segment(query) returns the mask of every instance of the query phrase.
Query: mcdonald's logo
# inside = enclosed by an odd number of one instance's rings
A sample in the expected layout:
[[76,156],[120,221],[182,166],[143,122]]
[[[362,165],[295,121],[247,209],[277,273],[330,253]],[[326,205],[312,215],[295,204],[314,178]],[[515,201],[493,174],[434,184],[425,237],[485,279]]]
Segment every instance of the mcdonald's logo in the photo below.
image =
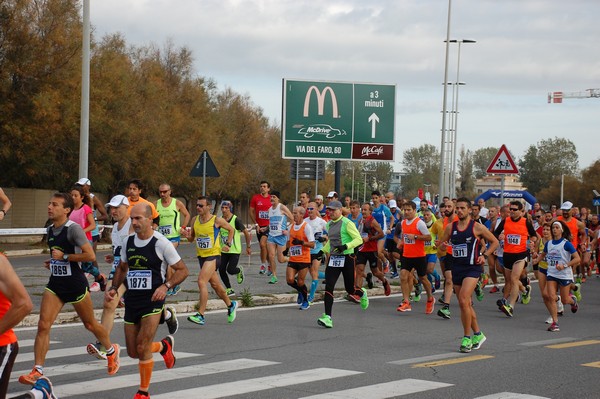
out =
[[304,105],[304,109],[303,116],[308,118],[309,114],[309,110],[311,95],[314,89],[317,98],[318,110],[318,115],[324,115],[324,107],[325,97],[328,92],[330,93],[332,106],[332,116],[337,119],[339,116],[337,101],[336,96],[333,90],[329,85],[325,87],[322,92],[315,86],[313,84],[308,90],[306,94]]

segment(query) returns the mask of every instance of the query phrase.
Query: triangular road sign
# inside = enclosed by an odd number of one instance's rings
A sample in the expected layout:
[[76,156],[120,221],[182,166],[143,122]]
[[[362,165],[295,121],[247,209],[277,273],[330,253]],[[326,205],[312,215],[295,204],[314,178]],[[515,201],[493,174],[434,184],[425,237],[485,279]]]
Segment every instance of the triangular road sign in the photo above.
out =
[[[220,175],[214,163],[206,150],[204,150],[197,161],[192,169],[189,174],[190,177],[204,177],[202,176],[211,177],[219,177]],[[204,162],[206,162],[206,173],[204,173]]]
[[502,174],[518,174],[519,172],[515,162],[504,144],[500,148],[498,152],[495,156],[490,164],[487,169],[487,173]]

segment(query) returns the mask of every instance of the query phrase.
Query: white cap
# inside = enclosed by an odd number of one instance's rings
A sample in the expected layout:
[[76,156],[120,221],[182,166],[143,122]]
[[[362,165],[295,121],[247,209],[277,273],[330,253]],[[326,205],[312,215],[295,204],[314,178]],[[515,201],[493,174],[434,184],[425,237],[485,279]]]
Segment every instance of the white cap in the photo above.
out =
[[338,192],[332,191],[328,193],[327,198],[332,198],[337,197],[337,193]]
[[319,195],[321,194],[317,195],[316,195],[315,199],[318,199],[323,200],[323,195]]
[[560,208],[562,210],[571,210],[572,206],[573,208],[573,203],[569,201],[567,201],[563,203]]
[[123,195],[115,195],[110,201],[110,202],[105,204],[106,209],[107,208],[112,207],[118,207],[122,205],[130,206],[129,205],[129,203],[128,198]]
[[388,207],[391,208],[397,208],[397,204],[396,200],[393,199],[388,201]]
[[76,183],[76,184],[81,185],[87,185],[91,186],[91,181],[87,178],[83,177],[85,178],[80,178]]

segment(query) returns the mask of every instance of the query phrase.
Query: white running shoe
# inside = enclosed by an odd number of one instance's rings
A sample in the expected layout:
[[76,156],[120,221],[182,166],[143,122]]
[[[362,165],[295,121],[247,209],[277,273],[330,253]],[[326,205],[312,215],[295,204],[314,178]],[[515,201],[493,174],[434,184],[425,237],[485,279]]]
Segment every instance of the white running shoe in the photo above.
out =
[[553,320],[552,316],[550,316],[546,319],[545,324],[552,324]]

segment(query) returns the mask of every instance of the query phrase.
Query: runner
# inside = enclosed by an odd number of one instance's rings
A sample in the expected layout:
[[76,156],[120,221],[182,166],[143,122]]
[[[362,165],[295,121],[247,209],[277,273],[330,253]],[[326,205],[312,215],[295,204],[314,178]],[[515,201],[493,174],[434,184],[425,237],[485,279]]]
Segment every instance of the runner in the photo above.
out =
[[[504,269],[505,285],[504,298],[506,303],[500,303],[499,308],[509,317],[513,317],[513,310],[519,296],[519,291],[524,291],[526,295],[523,299],[524,304],[529,303],[524,298],[530,298],[531,292],[531,287],[521,282],[522,273],[526,266],[529,252],[527,244],[529,238],[534,249],[537,244],[537,235],[531,222],[522,216],[523,208],[523,204],[519,201],[511,201],[509,209],[510,216],[500,222],[494,233],[497,238],[503,233],[505,241],[504,244]],[[519,289],[523,286],[523,290]]]
[[242,251],[241,236],[243,232],[246,243],[246,255],[251,256],[251,237],[246,227],[237,216],[233,214],[233,205],[231,201],[225,200],[221,202],[221,209],[223,217],[235,231],[231,247],[227,246],[229,231],[225,228],[220,229],[222,245],[221,261],[219,267],[219,275],[226,288],[226,293],[228,296],[235,295],[235,293],[231,286],[228,275],[236,275],[237,283],[242,284],[244,280],[244,269],[239,263],[239,259]]
[[[471,200],[462,197],[457,199],[456,206],[456,212],[458,220],[447,226],[443,233],[442,242],[450,241],[452,250],[452,276],[455,293],[458,299],[461,312],[461,320],[464,334],[460,346],[460,352],[467,353],[474,349],[479,349],[486,339],[479,327],[477,317],[471,300],[481,274],[481,268],[489,254],[497,248],[498,242],[494,236],[484,225],[473,220],[471,216]],[[485,240],[490,246],[483,252],[481,240]]]
[[[394,239],[394,233],[396,225],[402,220],[402,214],[400,210],[397,205],[396,200],[392,199],[388,199],[388,204],[390,211],[392,215],[392,225],[388,227],[389,233],[386,234],[385,239],[385,243],[384,245],[386,257],[389,263],[390,267],[391,278],[395,278],[398,277],[398,271],[396,262],[398,250],[396,243]],[[386,196],[389,194],[387,192]]]
[[315,240],[314,233],[309,223],[303,219],[306,211],[303,207],[298,206],[293,209],[293,220],[294,224],[290,230],[290,237],[289,260],[286,271],[286,280],[287,284],[298,292],[298,299],[297,301],[300,306],[300,310],[307,310],[310,306],[308,298],[308,291],[305,282],[306,275],[311,265],[311,257],[310,250],[315,247]]
[[[170,335],[158,342],[153,342],[162,314],[167,290],[173,286],[182,283],[189,274],[187,267],[178,254],[174,246],[161,234],[153,230],[152,209],[148,204],[138,204],[131,209],[131,225],[136,233],[127,238],[122,257],[113,279],[113,284],[105,294],[105,301],[111,302],[117,297],[120,286],[125,282],[127,288],[124,321],[124,329],[128,356],[139,361],[140,387],[133,399],[149,398],[148,392],[154,363],[152,353],[161,353],[167,368],[174,368],[176,359],[173,353],[174,339]],[[174,272],[170,280],[166,279],[167,267],[172,267]]]
[[328,241],[326,227],[327,223],[320,217],[315,202],[309,202],[308,207],[309,218],[303,219],[308,222],[314,234],[315,244],[314,248],[310,248],[311,262],[310,272],[312,280],[308,299],[309,303],[313,303],[319,280],[324,278],[324,273],[318,271],[323,260],[326,258],[323,252],[324,243]]
[[391,288],[382,271],[377,262],[377,241],[384,236],[382,229],[372,215],[372,206],[368,203],[362,204],[362,211],[363,219],[362,228],[359,232],[363,242],[356,253],[356,259],[355,284],[358,289],[362,288],[363,280],[362,276],[367,262],[369,262],[371,273],[367,280],[369,289],[373,288],[372,277],[377,277],[383,284],[385,296],[391,295]]
[[556,332],[560,331],[558,324],[556,297],[557,288],[559,290],[563,305],[570,304],[572,313],[578,312],[578,301],[574,295],[569,292],[571,284],[573,283],[573,269],[580,261],[576,248],[571,244],[571,233],[567,225],[562,221],[556,221],[552,223],[552,240],[547,242],[541,255],[541,259],[546,259],[548,263],[546,288],[544,297],[544,301],[553,321],[547,331]]
[[252,222],[255,226],[257,237],[257,241],[259,242],[261,263],[259,271],[259,274],[264,274],[267,272],[268,260],[268,253],[267,242],[269,230],[269,218],[268,211],[271,206],[270,197],[270,184],[266,181],[260,181],[260,193],[253,196],[250,202],[250,208],[249,215]]
[[11,208],[12,204],[10,200],[6,195],[2,189],[1,187],[0,190],[0,203],[2,203],[2,207],[0,210],[0,221],[2,221],[5,217],[10,208]]
[[[379,191],[376,190],[372,192],[371,197],[373,204],[373,210],[372,214],[376,221],[378,222],[385,234],[391,233],[391,226],[394,225],[393,217],[390,210],[386,205],[382,203],[382,197]],[[385,236],[377,241],[377,255],[384,272],[385,273],[389,272],[389,263],[385,254]]]
[[200,325],[205,325],[205,319],[204,315],[208,299],[208,289],[207,284],[209,283],[219,298],[223,300],[227,307],[228,311],[228,322],[232,324],[236,317],[237,302],[230,299],[227,295],[225,288],[221,283],[217,272],[221,259],[221,245],[222,241],[219,237],[221,228],[228,230],[228,240],[225,242],[229,248],[232,246],[235,229],[224,219],[212,214],[208,197],[204,196],[199,196],[196,202],[196,207],[199,214],[192,220],[192,230],[181,231],[190,242],[196,242],[196,251],[200,267],[200,272],[198,276],[199,299],[198,312],[194,315],[188,316],[188,321]]
[[69,193],[55,193],[50,199],[48,207],[48,216],[52,224],[48,227],[47,236],[51,259],[45,262],[45,266],[50,270],[50,278],[42,297],[38,326],[34,346],[34,366],[31,372],[19,377],[19,383],[33,385],[43,374],[43,368],[50,341],[50,329],[55,320],[65,303],[71,303],[86,329],[93,333],[107,350],[108,374],[113,376],[119,369],[119,356],[120,348],[118,344],[112,344],[108,332],[94,317],[93,305],[88,290],[88,282],[78,262],[92,262],[95,258],[94,252],[82,228],[76,223],[67,218],[74,208],[73,199]]
[[427,296],[427,300],[425,313],[429,314],[433,313],[435,300],[432,294],[431,284],[427,278],[427,262],[425,250],[425,242],[433,240],[425,222],[416,215],[416,204],[412,201],[403,203],[402,238],[398,246],[402,254],[400,278],[403,297],[403,302],[397,307],[397,311],[402,312],[410,312],[412,308],[409,300],[411,291],[412,281],[412,269],[416,270],[420,282],[425,289]]
[[293,221],[293,215],[286,206],[280,203],[280,193],[277,191],[271,191],[271,206],[268,211],[269,219],[269,230],[267,243],[271,276],[269,284],[276,284],[278,280],[276,272],[277,268],[277,260],[280,263],[287,263],[288,259],[284,254],[287,247],[288,238],[287,221]]
[[431,240],[425,242],[425,248],[427,264],[427,275],[431,285],[432,285],[432,294],[439,288],[441,279],[439,274],[435,269],[439,249],[435,246],[435,242],[443,233],[443,224],[442,220],[433,220],[435,218],[431,209],[427,208],[422,211],[423,215],[423,219],[431,235]]
[[129,213],[134,206],[139,203],[148,203],[152,210],[153,226],[154,227],[158,226],[160,216],[157,211],[155,205],[151,202],[141,197],[142,193],[145,189],[144,185],[140,179],[133,179],[129,181],[127,190],[129,194],[128,197],[129,204],[128,213],[129,217]]
[[[446,244],[445,254],[442,250],[442,257],[439,257],[439,252],[438,254],[441,270],[444,277],[444,290],[443,294],[438,301],[442,304],[442,308],[438,310],[437,315],[445,319],[450,319],[451,315],[450,308],[450,302],[453,292],[452,279],[452,275],[451,271],[452,267],[452,253],[451,244],[438,240],[434,242],[438,248],[442,248],[442,244]],[[440,208],[443,216],[443,225],[444,231],[450,223],[451,224],[458,219],[454,211],[454,202],[449,199],[447,199]]]
[[355,263],[354,248],[361,245],[362,241],[361,237],[354,224],[347,218],[343,217],[341,212],[342,204],[338,201],[332,201],[327,205],[330,212],[331,219],[327,224],[326,230],[329,232],[329,239],[324,248],[324,252],[331,253],[325,272],[326,285],[324,301],[325,311],[317,321],[319,325],[328,328],[333,328],[332,313],[333,302],[334,300],[333,293],[335,285],[340,275],[343,274],[345,289],[349,295],[355,295],[359,297],[362,310],[368,309],[369,301],[365,288],[357,289],[354,284],[355,272]]

